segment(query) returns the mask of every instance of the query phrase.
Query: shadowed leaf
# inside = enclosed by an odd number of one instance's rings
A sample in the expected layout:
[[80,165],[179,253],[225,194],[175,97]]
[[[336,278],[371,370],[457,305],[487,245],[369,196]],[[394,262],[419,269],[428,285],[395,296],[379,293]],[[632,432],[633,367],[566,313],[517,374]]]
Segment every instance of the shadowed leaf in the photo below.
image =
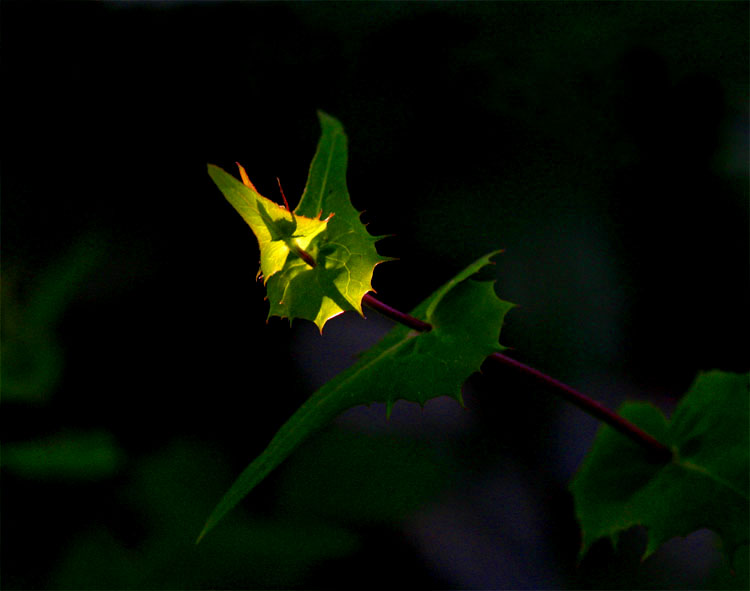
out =
[[670,422],[656,407],[642,403],[626,403],[619,413],[676,451],[673,461],[665,465],[650,463],[643,450],[608,427],[603,426],[571,486],[583,532],[582,556],[597,538],[611,537],[635,525],[647,527],[649,538],[644,557],[650,556],[662,543],[676,536],[684,536],[700,528],[712,529],[722,535],[727,555],[731,558],[738,547],[747,543],[750,526],[748,515],[749,496],[748,451],[750,444],[748,433],[748,375],[712,371],[699,376],[676,410]]

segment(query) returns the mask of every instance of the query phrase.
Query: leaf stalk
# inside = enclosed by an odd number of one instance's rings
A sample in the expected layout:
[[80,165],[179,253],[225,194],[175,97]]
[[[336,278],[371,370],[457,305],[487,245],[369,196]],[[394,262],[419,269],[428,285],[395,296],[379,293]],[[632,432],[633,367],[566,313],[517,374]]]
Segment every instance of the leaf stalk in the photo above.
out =
[[[666,463],[672,460],[673,454],[671,449],[635,425],[598,402],[558,380],[536,369],[500,353],[493,353],[487,358],[488,362],[501,366],[509,367],[533,379],[554,393],[595,418],[605,423],[644,448],[655,462]],[[428,331],[433,328],[430,324],[399,311],[384,303],[368,293],[363,298],[362,303],[391,319],[410,328],[422,332]]]
[[401,324],[420,332],[428,332],[433,328],[430,324],[397,310],[375,298],[375,297],[368,293],[362,298],[362,303],[391,319]]
[[512,368],[537,381],[565,400],[573,404],[588,414],[603,422],[640,445],[646,449],[655,462],[664,463],[671,461],[673,454],[672,450],[649,434],[598,402],[560,381],[532,367],[500,353],[494,353],[488,357],[488,361],[503,366]]
[[[673,459],[673,453],[671,449],[637,426],[593,399],[587,396],[568,385],[532,367],[500,353],[493,353],[486,360],[499,366],[510,367],[541,384],[558,396],[611,427],[641,446],[649,453],[649,457],[658,463],[667,463]],[[427,332],[432,329],[432,325],[398,310],[382,302],[367,292],[362,299],[363,304],[391,319],[418,332]],[[316,264],[311,256],[300,248],[300,257],[312,267]]]

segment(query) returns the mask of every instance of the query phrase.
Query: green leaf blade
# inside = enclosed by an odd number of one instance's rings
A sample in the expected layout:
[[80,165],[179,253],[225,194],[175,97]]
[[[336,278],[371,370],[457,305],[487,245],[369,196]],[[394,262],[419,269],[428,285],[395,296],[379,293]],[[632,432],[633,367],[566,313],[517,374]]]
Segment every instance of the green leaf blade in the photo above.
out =
[[314,322],[321,331],[328,320],[346,311],[355,311],[362,315],[362,297],[372,289],[371,282],[375,266],[390,259],[379,255],[375,246],[379,238],[370,235],[351,202],[346,183],[348,141],[342,125],[334,118],[319,111],[322,134],[310,168],[304,193],[293,215],[284,208],[258,194],[249,182],[244,184],[217,167],[209,165],[209,173],[224,195],[251,227],[258,238],[261,254],[261,272],[267,285],[270,304],[269,316],[306,319]]
[[299,204],[295,209],[296,214],[314,218],[319,214],[325,217],[331,214],[342,215],[349,218],[359,215],[351,204],[346,183],[346,175],[348,160],[348,139],[342,125],[338,120],[322,111],[317,111],[321,129],[321,136],[313,159],[311,163],[305,188]]
[[312,395],[279,430],[272,439],[267,448],[246,467],[219,502],[210,515],[196,541],[198,543],[232,509],[273,470],[291,454],[309,435],[329,422],[346,407],[341,407],[320,396]]
[[649,537],[644,557],[650,556],[662,543],[676,536],[685,536],[698,529],[710,528],[722,536],[729,557],[737,548],[747,543],[750,526],[748,511],[748,450],[750,443],[748,432],[748,376],[715,371],[701,374],[681,402],[670,422],[655,407],[641,403],[626,403],[620,411],[623,416],[675,450],[675,459],[666,465],[650,463],[644,451],[608,427],[602,427],[589,454],[571,484],[583,536],[581,555],[600,537],[614,538],[619,533],[635,525],[645,525]]
[[372,290],[371,282],[374,269],[377,265],[390,259],[378,254],[375,245],[379,238],[370,235],[360,218],[361,214],[352,204],[346,181],[348,161],[348,139],[341,123],[333,117],[319,110],[318,115],[322,133],[309,171],[308,178],[301,200],[294,212],[300,215],[330,217],[328,231],[320,242],[321,252],[326,259],[328,268],[343,269],[342,273],[336,274],[334,284],[336,290],[347,304],[339,306],[345,310],[354,310],[362,314],[361,302],[364,295]]
[[750,438],[748,431],[748,385],[747,376],[717,371],[713,371],[701,375],[690,390],[689,395],[676,411],[671,421],[671,436],[679,444],[680,458],[683,464],[693,466],[710,466],[713,474],[746,497],[750,497],[750,480],[748,473]]
[[490,254],[468,267],[418,306],[413,313],[422,314],[430,307],[433,329],[425,333],[418,333],[402,326],[396,327],[352,366],[336,376],[313,394],[281,428],[264,451],[243,471],[211,515],[201,536],[207,532],[305,439],[323,427],[333,418],[344,410],[362,404],[385,403],[388,413],[396,400],[402,399],[424,405],[428,400],[441,396],[449,396],[461,401],[461,387],[468,377],[478,370],[487,355],[503,349],[498,342],[505,314],[514,306],[497,298],[492,282],[476,281],[469,278],[489,262]]
[[258,240],[260,252],[260,271],[265,281],[284,269],[287,264],[299,259],[297,255],[290,257],[290,253],[294,254],[296,248],[307,249],[313,240],[326,230],[327,220],[297,216],[293,220],[291,215],[286,209],[261,195],[219,167],[208,164],[208,173],[227,200],[248,224]]

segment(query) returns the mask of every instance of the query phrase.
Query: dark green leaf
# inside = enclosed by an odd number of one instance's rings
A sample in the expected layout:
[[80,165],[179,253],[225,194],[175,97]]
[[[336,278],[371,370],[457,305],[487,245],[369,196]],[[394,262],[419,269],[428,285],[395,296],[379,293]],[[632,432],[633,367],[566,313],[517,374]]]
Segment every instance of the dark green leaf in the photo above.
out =
[[469,278],[489,262],[491,255],[486,255],[471,265],[435,292],[413,311],[412,315],[433,325],[433,329],[425,333],[418,333],[401,326],[395,328],[363,356],[357,363],[334,378],[313,394],[281,428],[263,453],[246,468],[220,502],[208,520],[201,537],[293,451],[307,437],[320,429],[342,411],[357,405],[384,402],[389,410],[396,400],[401,399],[424,404],[427,400],[441,396],[449,396],[461,401],[461,386],[470,375],[478,370],[487,355],[503,349],[497,342],[505,315],[514,305],[496,298],[492,282],[478,282]]
[[589,454],[571,484],[583,533],[582,555],[599,537],[615,538],[616,534],[636,525],[646,526],[649,536],[645,556],[650,555],[664,542],[676,536],[685,536],[698,529],[709,528],[723,536],[727,554],[731,557],[738,547],[747,543],[750,526],[748,519],[749,490],[748,451],[750,444],[748,433],[748,376],[714,371],[700,375],[680,404],[669,422],[657,408],[643,403],[625,403],[620,414],[675,450],[674,460],[665,465],[650,463],[644,451],[629,440],[608,427],[602,427]]

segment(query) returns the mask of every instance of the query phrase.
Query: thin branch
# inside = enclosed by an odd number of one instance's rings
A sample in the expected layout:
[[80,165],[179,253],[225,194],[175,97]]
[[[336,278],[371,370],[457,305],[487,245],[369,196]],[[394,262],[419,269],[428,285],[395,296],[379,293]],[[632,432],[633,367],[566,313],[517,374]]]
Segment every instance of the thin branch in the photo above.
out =
[[401,312],[391,307],[377,299],[368,293],[363,296],[362,303],[375,310],[387,317],[401,324],[420,332],[427,332],[433,329],[431,325],[407,314]]
[[[664,463],[671,461],[673,454],[669,448],[635,425],[596,401],[565,384],[531,367],[499,353],[493,353],[486,359],[491,362],[514,369],[542,384],[554,393],[595,418],[604,422],[646,449],[655,462]],[[433,327],[428,323],[404,313],[384,303],[368,293],[363,296],[362,303],[397,322],[420,332],[430,331]],[[313,268],[315,262],[310,255],[300,248],[302,258]]]
[[[492,363],[512,368],[542,384],[557,395],[576,406],[593,417],[604,422],[646,449],[654,460],[661,463],[668,463],[672,458],[672,450],[638,427],[599,403],[569,386],[531,367],[499,353],[493,353],[486,359]],[[427,323],[395,309],[383,303],[370,294],[366,294],[362,300],[364,304],[391,319],[410,328],[422,332],[431,330],[432,326]]]
[[512,368],[534,379],[545,386],[563,399],[573,404],[588,414],[604,422],[619,432],[646,448],[655,461],[665,463],[672,459],[672,452],[669,448],[635,425],[596,401],[554,378],[549,376],[534,368],[499,353],[493,353],[486,360],[496,364]]

